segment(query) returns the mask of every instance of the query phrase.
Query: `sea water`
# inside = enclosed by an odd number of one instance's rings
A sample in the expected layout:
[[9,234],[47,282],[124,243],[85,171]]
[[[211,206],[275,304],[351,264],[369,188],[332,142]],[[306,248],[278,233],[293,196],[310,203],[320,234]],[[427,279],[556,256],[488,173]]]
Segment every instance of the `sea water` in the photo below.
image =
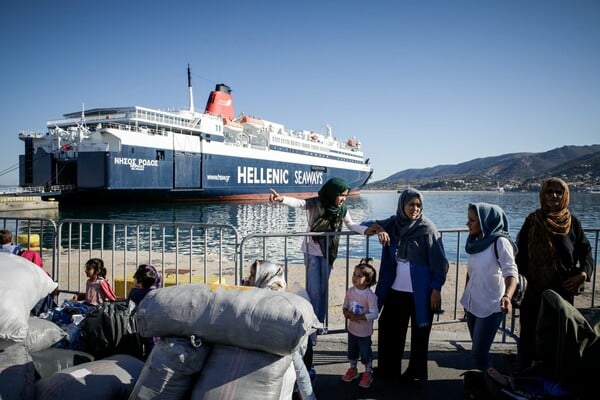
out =
[[[181,223],[186,222],[209,224],[229,224],[236,228],[241,238],[247,235],[258,233],[304,232],[307,228],[306,211],[279,204],[263,203],[243,204],[221,203],[178,204],[147,204],[131,202],[131,204],[94,205],[94,207],[79,206],[59,207],[59,218],[152,221]],[[423,192],[424,200],[424,213],[440,229],[466,229],[468,203],[483,202],[496,204],[503,208],[509,219],[509,228],[511,235],[515,238],[527,215],[539,207],[539,194],[531,192],[520,193],[506,192]],[[365,191],[359,196],[348,197],[347,204],[352,218],[355,222],[382,219],[395,215],[399,194],[394,191]],[[584,228],[600,228],[600,193],[571,193],[570,211],[580,219]],[[455,236],[449,235],[444,237],[444,244],[449,258],[453,259],[456,255]],[[379,255],[378,242],[370,255]],[[364,254],[350,252],[352,257],[362,258]],[[462,238],[464,244],[465,233]]]

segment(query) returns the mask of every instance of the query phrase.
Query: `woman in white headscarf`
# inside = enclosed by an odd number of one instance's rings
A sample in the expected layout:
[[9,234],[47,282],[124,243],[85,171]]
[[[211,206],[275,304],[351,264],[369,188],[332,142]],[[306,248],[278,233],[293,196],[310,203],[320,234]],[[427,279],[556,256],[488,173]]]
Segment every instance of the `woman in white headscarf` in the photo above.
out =
[[[250,266],[250,275],[247,281],[249,286],[279,291],[284,291],[287,286],[284,275],[284,266],[268,261],[257,260]],[[300,348],[291,355],[296,373],[296,382],[300,395],[303,400],[312,400],[316,399],[313,389],[310,376],[303,360],[303,356],[307,349],[308,341],[307,339],[300,346]]]

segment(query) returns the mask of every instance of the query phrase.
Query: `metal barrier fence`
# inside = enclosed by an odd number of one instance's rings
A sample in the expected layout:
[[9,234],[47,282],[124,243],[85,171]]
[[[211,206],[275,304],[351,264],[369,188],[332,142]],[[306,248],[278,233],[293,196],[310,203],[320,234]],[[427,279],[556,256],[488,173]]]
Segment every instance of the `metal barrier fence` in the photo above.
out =
[[[374,257],[374,265],[378,268],[381,248],[375,236],[367,237],[351,232],[327,233],[288,232],[248,235],[240,240],[236,228],[230,225],[206,224],[181,222],[175,223],[147,222],[123,220],[90,220],[64,219],[56,223],[49,219],[10,217],[0,217],[2,228],[13,231],[15,242],[40,252],[46,269],[59,284],[59,290],[64,293],[79,293],[85,291],[86,279],[84,265],[87,260],[95,257],[103,259],[111,282],[118,296],[125,297],[133,283],[133,274],[139,264],[151,263],[162,273],[166,285],[197,283],[239,284],[242,278],[248,275],[250,264],[257,259],[268,259],[285,265],[286,278],[292,290],[305,286],[304,256],[300,249],[301,240],[309,236],[326,236],[329,241],[335,235],[340,235],[338,255],[329,281],[326,326],[331,333],[345,331],[345,321],[341,312],[344,295],[351,282],[352,269],[362,257]],[[466,277],[466,255],[463,250],[467,229],[440,229],[447,252],[452,255],[446,283],[442,291],[443,314],[436,317],[435,323],[452,323],[462,321],[463,310],[459,303]],[[580,307],[592,307],[600,303],[600,295],[597,290],[598,274],[596,267],[591,281],[582,295],[576,297],[575,306]],[[597,267],[600,238],[600,227],[584,229],[592,245],[594,261]],[[503,327],[507,334],[514,334],[518,311],[509,318],[510,328]]]
[[13,232],[13,241],[22,247],[38,251],[44,262],[44,267],[59,284],[60,293],[78,293],[85,292],[86,277],[84,268],[85,262],[91,258],[102,258],[107,270],[107,277],[112,284],[118,296],[125,297],[133,285],[133,275],[138,265],[149,263],[155,265],[162,275],[167,286],[183,283],[208,283],[231,284],[236,282],[239,236],[237,230],[231,225],[208,224],[181,222],[175,223],[149,222],[122,220],[87,220],[63,219],[57,223],[48,219],[9,217],[0,217],[1,228]]
[[[301,240],[307,237],[325,236],[330,240],[333,236],[340,235],[338,257],[331,272],[327,296],[328,302],[325,320],[327,331],[335,333],[346,331],[345,320],[342,316],[342,306],[345,293],[351,284],[351,276],[353,268],[363,257],[372,257],[377,270],[382,249],[375,236],[367,237],[346,231],[338,233],[322,233],[310,232],[250,234],[244,237],[240,244],[239,276],[247,276],[252,262],[257,259],[266,259],[283,264],[285,269],[286,279],[292,287],[297,283],[305,283],[305,272],[303,256],[298,256]],[[467,237],[468,229],[440,229],[447,254],[453,254],[449,257],[450,267],[446,282],[442,290],[442,300],[443,314],[436,316],[434,323],[454,323],[463,321],[463,309],[459,302],[466,283],[466,263],[467,257],[464,251],[464,241]],[[575,303],[576,307],[592,307],[600,302],[600,295],[596,289],[598,278],[597,267],[585,293],[576,297]],[[591,243],[595,265],[598,266],[598,251],[600,228],[585,229]],[[502,326],[504,334],[514,335],[519,310],[513,310],[512,315],[505,319]],[[509,327],[505,327],[508,321]]]
[[208,283],[231,284],[235,282],[227,281],[228,276],[235,278],[236,264],[236,252],[239,242],[237,230],[232,225],[222,225],[180,222],[176,223],[146,222],[123,220],[61,220],[57,227],[57,269],[53,279],[58,281],[61,292],[80,292],[85,291],[86,278],[83,267],[89,258],[100,258],[104,261],[108,277],[112,282],[117,296],[126,297],[133,284],[133,274],[140,264],[152,264],[161,272],[165,286],[183,283]]
[[3,217],[0,217],[0,223],[1,229],[10,230],[13,235],[13,243],[17,243],[23,248],[28,248],[39,252],[46,265],[51,264],[47,269],[54,277],[55,270],[54,269],[56,253],[54,244],[57,230],[56,224],[53,220],[44,218]]

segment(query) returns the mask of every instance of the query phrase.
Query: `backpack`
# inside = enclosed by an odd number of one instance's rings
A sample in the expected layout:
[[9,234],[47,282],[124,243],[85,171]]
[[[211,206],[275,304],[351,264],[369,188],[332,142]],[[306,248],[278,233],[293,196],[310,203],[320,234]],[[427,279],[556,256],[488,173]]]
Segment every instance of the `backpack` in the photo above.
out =
[[[512,296],[511,301],[513,308],[520,308],[525,292],[527,288],[527,279],[523,275],[519,273],[517,279],[517,284],[514,292]],[[498,237],[494,243],[494,249],[495,255],[499,265],[499,257],[497,248],[496,244],[498,239]]]
[[136,308],[134,301],[124,300],[103,302],[87,312],[84,319],[80,324],[81,334],[84,344],[85,351],[91,354],[97,359],[101,359],[116,354],[127,354],[142,359],[144,355],[142,339],[138,332],[135,314]]

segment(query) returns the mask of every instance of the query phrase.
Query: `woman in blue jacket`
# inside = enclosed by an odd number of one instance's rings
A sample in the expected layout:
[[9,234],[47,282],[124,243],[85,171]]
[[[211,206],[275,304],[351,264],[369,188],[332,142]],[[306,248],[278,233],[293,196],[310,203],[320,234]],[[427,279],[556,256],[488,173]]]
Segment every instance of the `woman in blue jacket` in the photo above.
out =
[[[408,188],[401,193],[396,214],[384,220],[364,223],[370,227],[366,233],[377,233],[380,242],[383,246],[379,273],[380,278],[375,291],[378,298],[378,305],[381,312],[378,325],[378,365],[376,376],[402,383],[426,381],[428,377],[427,366],[429,338],[433,319],[433,314],[441,309],[441,288],[445,282],[448,266],[440,234],[434,224],[423,215],[423,198],[420,192],[412,188]],[[404,373],[400,374],[409,321],[411,326],[411,343],[409,364]]]

